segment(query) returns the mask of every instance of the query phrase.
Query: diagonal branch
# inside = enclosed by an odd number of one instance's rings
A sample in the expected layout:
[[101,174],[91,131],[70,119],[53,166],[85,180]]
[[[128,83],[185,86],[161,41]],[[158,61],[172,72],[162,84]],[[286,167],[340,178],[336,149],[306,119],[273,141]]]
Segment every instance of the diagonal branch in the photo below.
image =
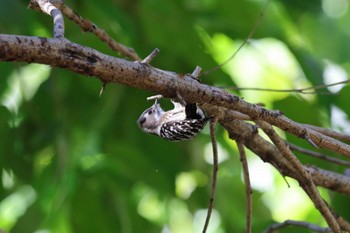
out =
[[73,21],[78,25],[85,31],[90,32],[97,36],[97,37],[108,45],[112,50],[116,51],[125,56],[128,57],[133,60],[137,61],[141,60],[137,53],[133,49],[126,46],[113,40],[111,36],[103,30],[101,29],[96,25],[95,24],[79,15],[66,5],[64,4],[56,4],[57,7],[61,10],[63,14]]
[[312,125],[304,124],[304,126],[308,127],[323,134],[339,140],[350,142],[350,135],[343,133],[338,132],[328,129],[327,129],[320,127]]
[[313,151],[303,148],[291,143],[288,143],[289,146],[291,150],[299,152],[304,154],[307,155],[324,160],[332,163],[341,165],[348,166],[350,167],[350,161],[343,160],[329,156],[326,155],[318,152]]
[[176,97],[176,93],[180,94],[186,102],[209,103],[209,104],[219,106],[238,111],[247,115],[252,119],[256,119],[263,120],[301,138],[307,139],[308,138],[319,147],[330,149],[340,154],[350,157],[350,146],[332,138],[315,131],[289,119],[278,111],[269,110],[257,105],[252,104],[245,101],[239,97],[219,88],[199,83],[188,75],[179,75],[174,72],[157,69],[142,63],[128,61],[103,54],[93,49],[70,42],[67,40],[62,40],[33,37],[6,35],[0,35],[0,61],[19,61],[40,63],[63,68],[88,76],[93,76],[99,78],[103,83],[114,82],[124,84],[137,88],[156,92],[166,97]]
[[[93,49],[76,44],[64,39],[52,39],[37,37],[10,35],[0,34],[0,61],[38,63],[63,68],[87,76],[91,76],[99,79],[105,83],[113,82],[128,85],[136,88],[155,92],[166,97],[176,97],[176,91],[180,94],[186,102],[193,102],[202,103],[201,107],[210,115],[215,115],[219,112],[223,112],[223,117],[218,120],[229,132],[231,137],[244,139],[244,144],[260,156],[263,160],[272,164],[283,174],[295,178],[294,170],[287,161],[283,158],[275,147],[256,134],[256,128],[235,118],[245,118],[245,113],[251,119],[259,119],[264,120],[288,132],[301,137],[307,133],[314,142],[321,147],[326,148],[350,157],[350,146],[321,134],[287,118],[277,111],[272,111],[247,102],[242,99],[219,88],[214,87],[199,83],[188,75],[179,75],[174,72],[157,69],[149,65],[138,62],[132,62],[103,54]],[[334,190],[350,194],[350,183],[348,179],[341,178],[345,186],[341,188],[334,186]],[[317,185],[323,185],[322,181]]]
[[323,216],[332,230],[336,233],[340,233],[341,231],[340,227],[338,223],[334,217],[332,213],[320,195],[317,189],[310,176],[304,168],[301,163],[291,151],[286,143],[279,136],[272,127],[272,126],[267,123],[263,121],[256,121],[262,129],[268,136],[276,146],[281,153],[291,164],[294,168],[297,174],[297,179],[300,185],[303,189],[308,195],[313,202],[315,206]]
[[350,178],[349,176],[343,175],[312,166],[305,166],[305,168],[311,176],[315,184],[337,192],[345,194],[350,196]]
[[[206,104],[200,106],[209,114],[214,114],[218,112],[222,112],[222,116],[219,120],[219,122],[228,132],[231,139],[242,141],[245,145],[248,148],[261,158],[263,161],[271,164],[282,174],[296,179],[297,175],[294,169],[288,160],[284,158],[274,145],[267,141],[259,135],[256,127],[243,121],[234,118],[237,116],[235,111],[224,109]],[[305,167],[311,176],[315,184],[343,194],[350,195],[350,177],[313,167]]]
[[52,16],[54,19],[54,38],[64,38],[64,22],[62,13],[69,19],[73,21],[85,31],[90,32],[97,36],[101,40],[106,43],[113,50],[118,52],[123,55],[132,59],[139,62],[140,58],[137,53],[133,49],[126,46],[122,44],[117,42],[103,30],[89,20],[85,19],[79,15],[70,8],[61,0],[31,0],[28,7],[35,10],[40,10],[45,13]]
[[[338,174],[334,175],[330,172],[313,167],[303,166],[273,129],[272,126],[276,126],[307,141],[314,146],[329,149],[350,158],[350,146],[342,142],[346,136],[327,131],[323,131],[317,128],[295,122],[285,116],[281,112],[266,109],[260,106],[249,103],[239,97],[219,88],[199,83],[189,74],[181,75],[174,72],[153,68],[148,62],[152,57],[141,62],[136,53],[125,46],[115,43],[106,33],[91,22],[82,18],[65,5],[62,0],[30,0],[34,9],[35,3],[44,12],[54,17],[54,39],[23,36],[0,35],[0,61],[15,61],[46,64],[65,69],[88,76],[96,77],[103,82],[102,92],[106,84],[114,82],[127,85],[144,90],[153,91],[165,97],[175,97],[179,95],[187,102],[202,103],[204,110],[212,116],[211,129],[212,135],[217,118],[228,131],[231,138],[238,140],[242,157],[244,157],[243,144],[256,153],[265,161],[270,163],[278,169],[283,175],[287,175],[296,179],[321,213],[334,232],[340,232],[340,225],[344,230],[349,230],[349,223],[334,213],[321,198],[315,185],[319,185],[350,195],[350,181]],[[106,42],[112,48],[137,61],[132,62],[105,55],[93,49],[73,43],[64,38],[64,24],[61,10],[67,16],[78,24],[86,31],[90,31]],[[217,153],[214,145],[214,167],[211,200],[209,204],[207,221],[204,226],[203,232],[205,232],[208,225],[211,211],[213,207],[217,170]],[[258,123],[274,144],[269,143],[259,135],[256,127],[241,120],[234,119],[237,114]],[[250,220],[251,209],[247,216],[247,232],[250,232],[251,225]],[[334,184],[342,183],[341,187]],[[212,139],[216,145],[214,135]]]

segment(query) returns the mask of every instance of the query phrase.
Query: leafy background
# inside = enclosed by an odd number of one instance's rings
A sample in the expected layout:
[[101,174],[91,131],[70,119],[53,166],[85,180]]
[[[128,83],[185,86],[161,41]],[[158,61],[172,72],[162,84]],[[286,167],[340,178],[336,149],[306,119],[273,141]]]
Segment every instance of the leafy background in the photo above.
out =
[[[201,232],[209,197],[211,174],[211,156],[210,138],[207,129],[192,142],[173,143],[142,133],[136,125],[137,117],[151,104],[145,100],[147,96],[154,94],[116,84],[109,85],[102,96],[97,96],[102,85],[97,79],[87,78],[71,72],[43,65],[2,62],[0,66],[0,170],[0,227],[8,232],[62,233],[81,232],[182,232]],[[259,18],[265,2],[260,0],[102,0],[66,0],[67,4],[84,17],[88,18],[107,31],[113,38],[135,49],[142,56],[146,56],[157,46],[161,51],[152,66],[181,73],[191,72],[197,64],[206,70],[227,59],[240,45],[252,29]],[[202,82],[212,85],[287,89],[306,87],[347,79],[350,66],[349,25],[349,0],[278,0],[272,0],[252,40],[222,69],[201,78]],[[248,153],[253,190],[253,232],[260,232],[273,222],[289,219],[304,220],[325,226],[325,223],[295,182],[289,179],[290,189],[277,172],[254,155]],[[348,98],[350,90],[348,86],[339,86],[335,89],[322,89],[319,95],[250,91],[233,92],[251,102],[265,104],[268,108],[279,109],[296,121],[334,128],[343,132],[350,132],[348,117],[350,113]],[[240,164],[235,143],[229,140],[225,131],[218,125],[217,134],[220,148],[220,165],[215,208],[208,233],[243,232],[245,225],[245,197]],[[0,0],[0,29],[2,33],[51,37],[52,19],[44,14],[27,9],[28,0]],[[118,56],[92,34],[82,32],[76,25],[66,19],[66,37],[74,42],[89,46],[113,56]],[[320,189],[324,197],[332,203],[337,211],[350,220],[349,199],[345,196]],[[299,155],[302,162],[342,173],[347,169]],[[290,141],[306,147],[306,143],[280,132]],[[286,229],[282,232],[295,232],[295,229]],[[164,100],[163,105],[169,107],[169,103]]]

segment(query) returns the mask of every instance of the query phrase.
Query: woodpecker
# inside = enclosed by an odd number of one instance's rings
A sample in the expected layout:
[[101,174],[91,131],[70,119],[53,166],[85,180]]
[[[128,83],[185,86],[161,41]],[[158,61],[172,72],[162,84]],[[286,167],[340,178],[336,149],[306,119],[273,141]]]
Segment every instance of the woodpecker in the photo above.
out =
[[204,112],[198,107],[196,103],[185,103],[183,104],[174,100],[171,100],[174,106],[173,110],[164,111],[161,107],[157,98],[154,104],[143,112],[137,121],[140,128],[145,132],[151,134],[157,135],[169,141],[180,141],[193,139],[204,127],[210,118],[205,116]]

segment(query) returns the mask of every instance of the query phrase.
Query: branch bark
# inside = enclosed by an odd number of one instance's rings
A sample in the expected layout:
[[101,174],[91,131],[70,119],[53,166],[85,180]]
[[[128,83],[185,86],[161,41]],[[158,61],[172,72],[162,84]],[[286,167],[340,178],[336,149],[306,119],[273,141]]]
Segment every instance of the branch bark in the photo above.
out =
[[[231,137],[235,139],[243,139],[244,144],[258,155],[266,162],[272,163],[283,175],[295,178],[294,170],[273,145],[262,138],[256,132],[256,127],[237,119],[245,118],[245,114],[251,119],[263,120],[297,136],[305,138],[306,133],[318,145],[350,157],[350,146],[306,127],[285,117],[278,111],[268,110],[260,106],[249,103],[234,95],[222,89],[202,84],[195,80],[189,75],[180,75],[174,72],[161,70],[140,62],[133,62],[106,55],[95,50],[69,41],[65,39],[48,38],[0,34],[0,61],[38,63],[66,69],[73,72],[100,79],[104,83],[118,83],[128,85],[136,88],[155,92],[169,98],[176,97],[177,91],[186,102],[193,102],[202,103],[201,106],[210,116],[222,112],[219,121],[228,131]],[[336,179],[330,178],[327,173],[315,182],[319,186],[332,187],[332,190],[350,195],[350,182],[349,178],[339,175]],[[339,182],[343,183],[342,188],[332,182]],[[317,172],[323,174],[322,169]]]
[[272,126],[267,123],[263,121],[257,121],[258,124],[273,142],[284,158],[285,158],[290,162],[294,169],[297,176],[296,178],[303,189],[308,195],[313,202],[315,206],[320,212],[329,225],[333,232],[340,233],[341,229],[338,223],[333,215],[331,211],[325,203],[325,202],[322,198],[309,174],[289,148],[289,146],[279,136],[272,127]]
[[36,37],[9,35],[0,34],[0,61],[19,61],[40,63],[67,69],[88,76],[93,76],[99,78],[102,82],[107,83],[112,82],[124,84],[137,88],[156,92],[166,97],[175,98],[177,92],[186,102],[199,103],[206,103],[238,111],[247,115],[254,120],[263,120],[303,139],[309,139],[319,147],[329,149],[345,156],[350,157],[350,146],[302,125],[287,118],[279,111],[266,109],[260,106],[249,103],[239,97],[219,88],[199,83],[192,78],[190,74],[184,75],[180,75],[174,72],[161,70],[144,63],[128,61],[103,54],[93,49],[76,44],[64,39],[52,39]]
[[[271,164],[275,167],[285,176],[289,176],[298,180],[300,174],[274,145],[264,139],[258,134],[257,127],[242,120],[264,121],[296,136],[302,138],[319,147],[328,149],[350,158],[350,146],[305,125],[292,121],[280,112],[266,109],[260,106],[249,103],[239,97],[219,88],[199,83],[191,74],[180,75],[174,72],[157,69],[146,63],[140,62],[133,62],[106,55],[95,50],[69,41],[63,38],[48,38],[0,34],[0,61],[38,63],[66,69],[83,75],[97,78],[105,84],[112,83],[118,83],[128,85],[136,88],[155,92],[169,98],[173,98],[179,95],[187,102],[194,103],[201,103],[201,107],[207,114],[218,117],[219,123],[229,132],[230,138],[240,141],[248,148],[258,155],[262,160]],[[315,184],[339,192],[350,195],[350,178],[317,168],[304,166]]]
[[[245,145],[248,148],[261,158],[265,162],[267,162],[274,166],[282,175],[291,177],[296,179],[298,175],[293,167],[287,159],[285,159],[274,145],[266,140],[258,134],[257,127],[236,118],[242,116],[235,111],[209,105],[210,104],[202,104],[201,108],[211,115],[221,111],[221,117],[219,118],[219,122],[228,132],[231,139],[238,141],[242,141]],[[350,196],[350,177],[318,168],[308,166],[304,166],[311,176],[315,184],[315,185],[324,187]]]
[[[37,37],[0,34],[0,61],[38,63],[65,69],[87,76],[94,77],[100,80],[103,84],[100,95],[108,83],[118,83],[153,92],[169,98],[180,97],[185,101],[191,103],[199,103],[202,109],[214,119],[211,123],[211,129],[214,152],[214,162],[212,190],[207,219],[203,231],[207,229],[214,200],[217,170],[217,156],[214,126],[217,120],[228,131],[230,138],[236,140],[241,154],[246,184],[247,200],[247,225],[246,232],[251,232],[251,190],[249,182],[249,175],[244,152],[244,146],[250,149],[264,161],[270,163],[284,176],[288,176],[296,179],[328,223],[333,232],[349,231],[350,224],[340,216],[335,213],[322,199],[315,185],[321,186],[350,196],[350,177],[342,175],[311,166],[303,166],[286,144],[277,134],[271,126],[275,126],[305,140],[315,147],[325,148],[350,158],[350,146],[340,140],[349,141],[349,136],[321,128],[296,122],[286,117],[279,111],[269,110],[245,101],[239,97],[228,92],[223,89],[199,83],[196,79],[201,70],[198,66],[193,73],[181,75],[171,71],[163,70],[152,67],[150,63],[159,50],[155,50],[149,56],[142,60],[134,50],[116,42],[104,31],[88,20],[83,18],[64,4],[62,0],[31,0],[29,7],[39,10],[53,17],[54,23],[54,39]],[[114,50],[136,62],[129,61],[106,55],[95,50],[72,42],[64,38],[64,29],[63,14],[80,26],[85,31],[92,32]],[[349,162],[327,157],[311,151],[307,151],[297,148],[301,152],[324,158],[347,166]],[[246,122],[251,121],[256,122],[270,138],[274,144],[267,141],[258,134],[258,127]],[[321,232],[328,232],[329,228],[318,228],[312,224],[302,223],[301,226]],[[269,229],[272,231],[289,224],[296,225],[300,224],[293,221],[287,221]],[[250,34],[241,46],[251,37],[260,21],[258,20]],[[214,68],[215,70],[220,67],[228,61]],[[265,9],[270,1],[266,0]]]

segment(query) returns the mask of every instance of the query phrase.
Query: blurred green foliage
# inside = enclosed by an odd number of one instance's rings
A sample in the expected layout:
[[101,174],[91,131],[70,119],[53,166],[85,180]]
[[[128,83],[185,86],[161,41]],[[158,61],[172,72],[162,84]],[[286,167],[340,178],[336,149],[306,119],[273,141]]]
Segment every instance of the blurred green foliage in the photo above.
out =
[[[97,79],[89,78],[64,70],[41,65],[17,63],[0,63],[1,78],[0,83],[0,227],[8,232],[64,233],[81,232],[145,232],[201,232],[210,191],[211,171],[211,150],[208,129],[192,142],[173,143],[142,133],[136,125],[137,117],[151,104],[145,100],[151,93],[116,84],[110,84],[99,99],[98,94],[102,84]],[[224,61],[236,50],[252,29],[265,3],[261,0],[102,0],[67,0],[66,3],[81,15],[91,20],[117,40],[133,48],[143,57],[157,47],[162,50],[152,65],[159,68],[189,74],[197,64],[206,70]],[[307,87],[346,79],[350,70],[349,21],[349,2],[345,0],[315,0],[306,2],[301,0],[272,0],[252,40],[222,69],[202,78],[203,83],[219,86],[232,86],[286,89]],[[295,183],[288,189],[282,178],[271,166],[264,164],[254,155],[249,154],[253,188],[253,232],[260,232],[273,222],[288,219],[306,220],[325,225],[321,217]],[[270,108],[279,109],[291,119],[349,132],[349,86],[325,95],[326,89],[322,89],[318,95],[251,91],[234,92],[252,103],[263,103]],[[245,225],[245,195],[239,159],[235,145],[222,128],[217,128],[221,159],[215,208],[208,233],[243,232]],[[0,0],[0,29],[2,33],[50,37],[52,28],[52,19],[44,14],[27,9],[28,0]],[[112,55],[118,56],[94,36],[83,32],[66,18],[66,37],[70,40]],[[348,198],[334,193],[322,192],[345,218],[350,219]],[[343,168],[300,155],[301,161],[343,173]],[[308,147],[305,143],[290,135],[284,135],[289,141]],[[295,229],[286,229],[282,232],[295,232]]]

